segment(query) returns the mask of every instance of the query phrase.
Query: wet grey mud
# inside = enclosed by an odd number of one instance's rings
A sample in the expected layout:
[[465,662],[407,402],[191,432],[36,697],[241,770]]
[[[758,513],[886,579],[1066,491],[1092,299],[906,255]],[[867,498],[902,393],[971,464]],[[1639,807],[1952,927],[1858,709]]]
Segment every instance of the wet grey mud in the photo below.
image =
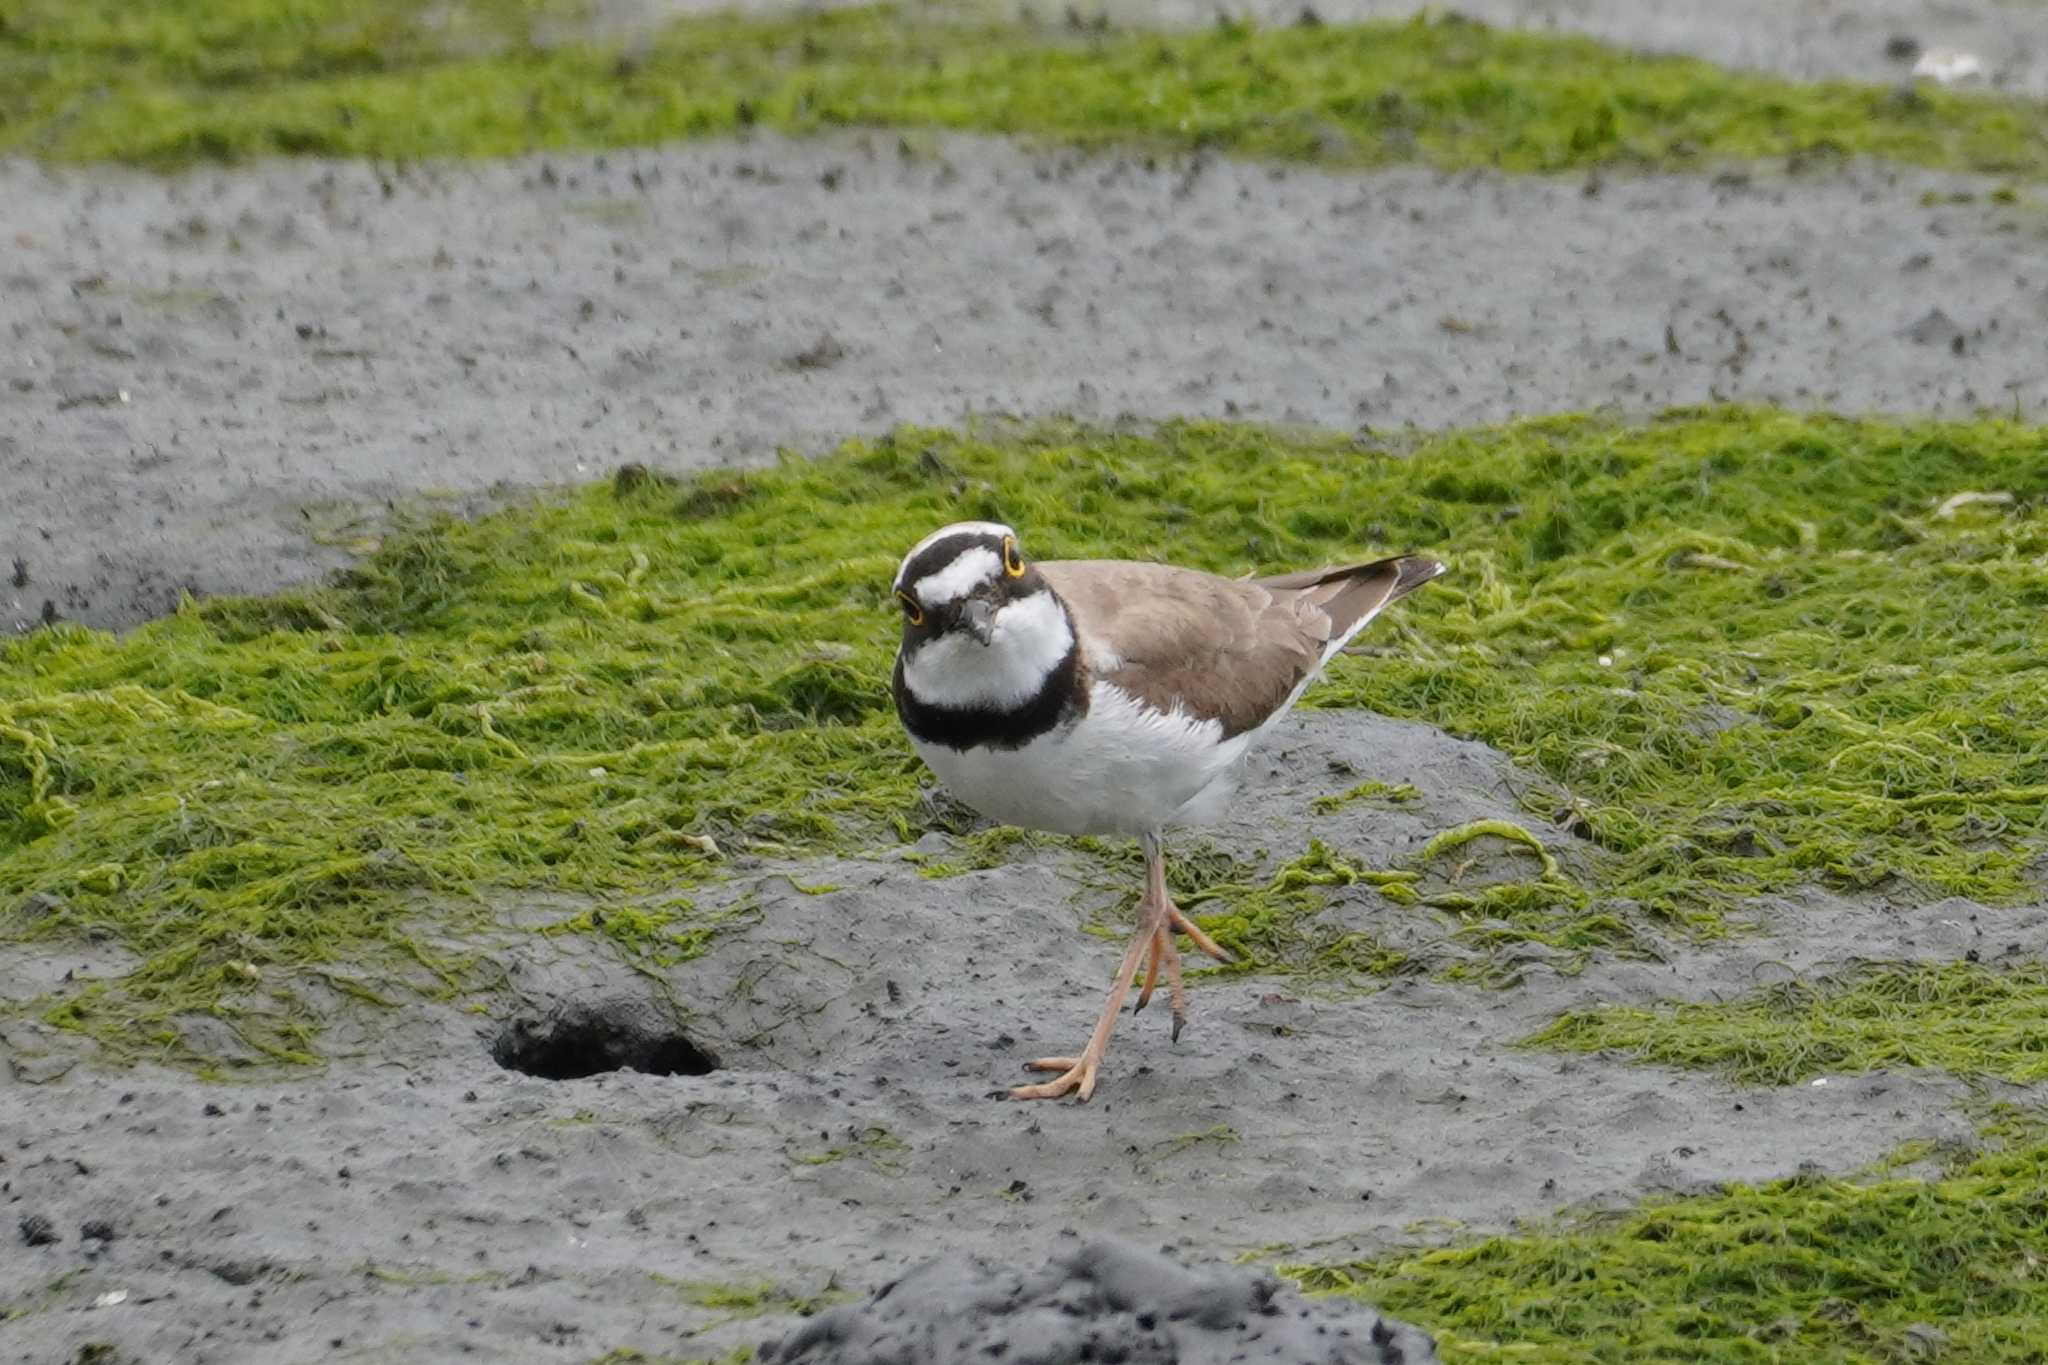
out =
[[[1848,1172],[1909,1142],[1968,1143],[1975,1132],[1965,1083],[1930,1072],[1879,1073],[1781,1090],[1512,1046],[1563,1009],[1738,994],[1766,975],[1870,956],[1905,959],[2048,947],[2048,914],[1810,894],[1755,905],[1756,931],[1710,949],[1662,944],[1662,961],[1597,957],[1582,969],[1532,947],[1513,990],[1445,984],[1428,973],[1352,983],[1196,976],[1189,1030],[1172,1045],[1163,1012],[1124,1019],[1091,1105],[1022,1104],[989,1097],[1087,1025],[1114,953],[1082,928],[1121,898],[1079,853],[1048,845],[987,870],[930,878],[902,852],[757,868],[703,899],[736,915],[711,952],[650,979],[605,939],[526,933],[560,905],[505,903],[501,934],[468,943],[502,970],[516,1038],[591,1019],[629,1037],[683,1037],[716,1071],[627,1066],[552,1081],[501,1064],[506,1023],[447,1005],[377,1009],[338,992],[326,1006],[328,1066],[219,1084],[153,1068],[99,1073],[63,1033],[15,1019],[0,1025],[0,1212],[42,1240],[8,1257],[49,1300],[5,1328],[8,1348],[41,1361],[102,1341],[142,1359],[312,1359],[332,1350],[402,1358],[590,1359],[618,1346],[693,1359],[787,1335],[797,1314],[869,1294],[935,1257],[978,1256],[1025,1275],[1081,1237],[1115,1236],[1198,1266],[1265,1248],[1330,1260],[1546,1214],[1811,1170]],[[1320,838],[1375,866],[1412,855],[1440,830],[1517,811],[1527,779],[1482,745],[1355,711],[1295,715],[1253,760],[1232,821],[1207,833],[1221,851],[1270,868]],[[1452,916],[1393,904],[1363,885],[1332,889],[1315,934],[1367,933],[1434,969],[1464,960]],[[0,954],[0,994],[109,965],[82,945]],[[1417,786],[1419,801],[1317,810],[1358,771]]]
[[1444,427],[1573,409],[1638,413],[1718,399],[1854,412],[2037,414],[2048,396],[2048,282],[2034,209],[1993,201],[1980,181],[1883,169],[1560,180],[1402,170],[1363,176],[1235,162],[1035,153],[988,139],[858,134],[407,169],[291,163],[163,177],[0,163],[0,235],[13,244],[0,279],[0,510],[0,621],[22,628],[50,617],[120,627],[172,609],[182,593],[264,592],[341,566],[394,502],[463,508],[500,489],[598,479],[628,461],[675,469],[760,461],[905,423],[950,424],[971,413],[1066,414],[1087,420],[1208,416],[1335,427]]
[[1029,1275],[981,1257],[933,1259],[854,1306],[832,1307],[787,1337],[763,1345],[763,1365],[944,1365],[958,1361],[1013,1358],[1053,1362],[1118,1361],[1138,1365],[1254,1365],[1436,1365],[1435,1345],[1426,1334],[1350,1301],[1304,1299],[1268,1276],[1223,1268],[1195,1273],[1164,1256],[1103,1240],[1056,1253],[1043,1269]]

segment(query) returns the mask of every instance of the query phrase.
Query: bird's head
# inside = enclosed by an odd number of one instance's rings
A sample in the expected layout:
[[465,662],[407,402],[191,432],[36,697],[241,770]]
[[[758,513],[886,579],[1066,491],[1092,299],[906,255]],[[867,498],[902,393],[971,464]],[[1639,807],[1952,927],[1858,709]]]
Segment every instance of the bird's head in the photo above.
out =
[[1075,638],[1065,607],[1044,576],[1022,554],[1015,531],[994,522],[963,522],[940,528],[911,548],[896,573],[893,592],[904,623],[900,653],[910,691],[930,704],[1010,707],[1034,697],[1074,648]]
[[999,623],[1006,622],[1006,609],[1048,589],[1042,577],[1023,557],[1014,530],[994,522],[962,522],[943,527],[918,543],[903,559],[894,581],[894,598],[903,616],[904,650],[957,632],[985,648],[996,646]]

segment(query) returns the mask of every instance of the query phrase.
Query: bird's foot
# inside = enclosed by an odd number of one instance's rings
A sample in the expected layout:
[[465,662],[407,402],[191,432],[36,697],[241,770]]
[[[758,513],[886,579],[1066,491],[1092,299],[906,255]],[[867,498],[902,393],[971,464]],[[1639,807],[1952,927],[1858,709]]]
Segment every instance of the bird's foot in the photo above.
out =
[[1187,935],[1199,950],[1218,961],[1228,964],[1234,961],[1230,953],[1219,945],[1192,920],[1175,907],[1169,907],[1169,922],[1172,928]]
[[1101,1054],[1090,1051],[1077,1058],[1066,1057],[1044,1058],[1025,1063],[1028,1070],[1062,1072],[1050,1082],[1016,1087],[1010,1091],[1011,1098],[1020,1100],[1056,1099],[1078,1089],[1078,1101],[1085,1103],[1091,1098],[1097,1083],[1097,1075]]

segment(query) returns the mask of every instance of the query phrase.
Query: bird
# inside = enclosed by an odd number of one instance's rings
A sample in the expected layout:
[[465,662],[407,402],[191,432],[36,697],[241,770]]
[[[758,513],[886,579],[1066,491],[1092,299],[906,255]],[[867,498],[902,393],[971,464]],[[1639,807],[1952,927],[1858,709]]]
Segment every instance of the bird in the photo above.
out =
[[1411,554],[1273,577],[1236,579],[1161,563],[1124,560],[1029,561],[1011,526],[966,520],[931,531],[903,556],[892,586],[903,629],[891,681],[896,709],[913,748],[948,792],[993,821],[1059,834],[1135,836],[1143,853],[1146,878],[1135,925],[1096,1025],[1079,1053],[1025,1063],[1053,1079],[1008,1091],[1016,1099],[1092,1098],[1112,1032],[1142,960],[1147,973],[1133,1013],[1145,1008],[1164,969],[1177,1043],[1188,1013],[1176,930],[1211,958],[1228,963],[1230,955],[1175,905],[1166,888],[1164,836],[1169,828],[1210,822],[1227,812],[1241,761],[1337,652],[1385,608],[1446,571],[1437,560]]

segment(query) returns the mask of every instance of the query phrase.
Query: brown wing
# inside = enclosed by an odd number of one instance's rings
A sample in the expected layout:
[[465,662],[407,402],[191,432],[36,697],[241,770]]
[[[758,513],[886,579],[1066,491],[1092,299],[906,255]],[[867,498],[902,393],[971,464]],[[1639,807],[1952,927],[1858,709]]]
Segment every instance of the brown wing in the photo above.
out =
[[1068,604],[1093,674],[1161,710],[1175,709],[1222,724],[1226,737],[1256,727],[1284,705],[1300,682],[1319,667],[1330,643],[1343,639],[1388,602],[1439,572],[1402,569],[1430,561],[1386,560],[1372,564],[1259,580],[1233,580],[1173,566],[1121,561],[1053,561],[1035,566]]

